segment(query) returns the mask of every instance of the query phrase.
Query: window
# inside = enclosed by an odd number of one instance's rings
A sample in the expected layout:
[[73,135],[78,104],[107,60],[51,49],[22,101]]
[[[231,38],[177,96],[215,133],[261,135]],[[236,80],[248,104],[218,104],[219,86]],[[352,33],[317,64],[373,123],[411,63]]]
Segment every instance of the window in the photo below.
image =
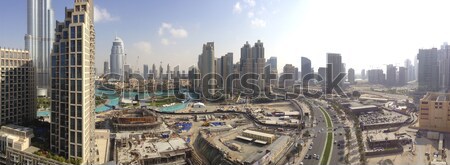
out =
[[75,119],[71,118],[70,121],[70,129],[75,129]]
[[83,99],[82,101],[82,95],[83,94],[79,93],[77,95],[77,104],[82,104]]
[[77,55],[77,65],[82,65],[82,55],[83,54],[79,53]]
[[81,119],[77,119],[77,130],[82,130],[82,120]]
[[[70,78],[75,78],[76,73],[75,68],[76,67],[71,67],[70,70]],[[73,85],[71,82],[71,88],[72,90],[72,87],[75,88],[75,82],[76,81],[72,80],[73,81]],[[75,89],[74,89],[71,91],[75,91]]]
[[84,27],[80,26],[77,26],[77,38],[82,38],[82,33],[83,29],[82,28]]
[[77,78],[82,78],[82,68],[81,67],[77,67]]
[[82,117],[82,115],[83,111],[81,106],[78,106],[77,109],[77,117]]
[[70,142],[75,143],[75,132],[71,131],[70,134]]
[[70,65],[75,65],[76,59],[76,58],[75,54],[70,54]]
[[82,15],[79,15],[79,19],[80,23],[84,23],[85,22],[84,19],[85,19],[84,14],[80,14]]
[[70,30],[71,38],[75,38],[75,27],[70,27]]
[[78,23],[78,15],[73,15],[73,23]]
[[71,99],[70,97],[71,103],[71,104],[75,104],[75,93],[71,93],[70,95]]
[[69,32],[65,31],[63,33],[63,39],[68,39],[68,33]]
[[76,112],[76,107],[72,105],[70,108],[70,114],[71,116],[75,116]]
[[78,132],[77,135],[77,142],[78,144],[82,144],[82,132]]
[[82,51],[82,41],[81,40],[77,40],[77,51],[80,52]]
[[77,91],[82,91],[82,80],[77,80]]
[[71,52],[75,52],[75,41],[73,40],[69,41],[71,42],[70,48],[71,46]]

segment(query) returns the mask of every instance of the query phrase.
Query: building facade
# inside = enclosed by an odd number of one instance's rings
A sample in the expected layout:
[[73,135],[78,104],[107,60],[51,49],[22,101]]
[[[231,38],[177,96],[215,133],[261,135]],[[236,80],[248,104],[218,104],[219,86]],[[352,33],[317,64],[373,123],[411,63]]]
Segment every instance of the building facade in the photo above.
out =
[[433,48],[431,49],[420,49],[418,55],[417,54],[418,64],[418,89],[421,91],[438,91],[439,89],[439,73],[438,56],[438,52],[437,48]]
[[[336,53],[327,53],[327,68],[325,80],[326,80],[326,89],[327,87],[326,93],[330,93],[332,88],[331,85],[332,81],[341,73],[343,68],[342,59],[341,55]],[[341,83],[338,83],[338,86],[342,86],[342,80]]]
[[50,148],[53,153],[60,155],[67,159],[81,159],[82,164],[92,164],[95,156],[95,138],[94,133],[95,123],[94,119],[95,101],[95,77],[94,72],[95,50],[94,11],[93,0],[74,0],[74,9],[65,9],[65,19],[61,22],[57,22],[56,34],[56,39],[54,45],[54,51],[52,55],[52,71],[51,110],[50,133]]
[[47,95],[48,87],[49,89],[50,85],[49,77],[50,79],[49,70],[50,66],[49,63],[49,59],[52,49],[54,38],[54,30],[55,26],[54,15],[53,10],[51,6],[51,0],[27,0],[27,33],[25,36],[25,49],[28,50],[32,58],[35,67],[36,81],[36,85],[39,91],[40,95]]
[[419,111],[419,128],[423,129],[428,130],[443,132],[450,132],[450,93],[428,93],[420,100]]
[[108,61],[105,61],[104,63],[103,74],[105,74],[105,75],[110,73],[110,66]]
[[388,86],[395,86],[397,83],[397,79],[396,77],[397,73],[397,69],[394,65],[390,64],[388,66],[387,64],[386,73],[386,79],[385,84]]
[[1,77],[0,84],[0,110],[1,108],[0,124],[3,125],[8,123],[17,124],[23,124],[36,118],[36,96],[35,73],[31,57],[28,51],[22,50],[0,48],[0,59],[1,63],[0,68],[1,69],[0,76]]

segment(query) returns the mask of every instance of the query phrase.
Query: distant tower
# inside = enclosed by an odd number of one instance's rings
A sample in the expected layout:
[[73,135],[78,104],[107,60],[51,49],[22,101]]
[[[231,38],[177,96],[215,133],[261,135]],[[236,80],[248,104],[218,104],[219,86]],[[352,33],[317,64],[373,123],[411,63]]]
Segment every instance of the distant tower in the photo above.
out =
[[124,53],[124,44],[121,38],[118,37],[117,36],[113,42],[113,45],[111,49],[110,60],[110,72],[112,73],[119,74],[123,74],[124,70],[123,71],[124,60],[123,62],[125,54]]
[[35,69],[36,77],[36,83],[38,90],[38,95],[43,95],[47,93],[50,86],[49,58],[52,51],[55,33],[54,34],[55,26],[54,15],[53,10],[51,6],[51,0],[27,0],[27,33],[25,36],[25,49],[28,50],[32,58]]

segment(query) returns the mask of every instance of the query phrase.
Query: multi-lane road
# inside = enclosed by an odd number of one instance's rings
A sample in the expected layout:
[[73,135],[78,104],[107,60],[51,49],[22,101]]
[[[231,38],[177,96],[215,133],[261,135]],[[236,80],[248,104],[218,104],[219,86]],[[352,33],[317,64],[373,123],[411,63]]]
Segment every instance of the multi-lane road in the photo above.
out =
[[[308,149],[307,155],[314,155],[315,154],[320,156],[318,160],[312,156],[311,159],[303,159],[303,163],[307,165],[312,165],[319,164],[324,152],[326,144],[327,136],[328,131],[333,134],[333,138],[331,148],[331,152],[329,158],[330,159],[327,164],[343,164],[344,150],[343,143],[340,148],[336,145],[341,141],[344,141],[344,129],[341,127],[344,126],[340,123],[334,110],[328,110],[326,103],[317,104],[313,102],[310,102],[313,108],[315,121],[314,119],[315,125],[311,128],[308,129],[313,137],[312,144],[311,146],[306,146],[307,151]],[[324,115],[321,111],[319,107],[322,107],[325,111],[325,113],[328,113],[331,118],[333,123],[333,127],[329,129],[327,127],[326,120]],[[336,144],[333,142],[337,142]]]

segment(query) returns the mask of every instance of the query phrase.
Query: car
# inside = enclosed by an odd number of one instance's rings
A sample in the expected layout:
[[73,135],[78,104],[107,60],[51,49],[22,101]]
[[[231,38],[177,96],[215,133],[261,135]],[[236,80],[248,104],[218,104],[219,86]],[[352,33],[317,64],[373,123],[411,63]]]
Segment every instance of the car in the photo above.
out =
[[310,151],[312,148],[312,146],[310,146],[309,149]]
[[317,155],[316,158],[316,160],[319,160],[320,159],[320,155]]

